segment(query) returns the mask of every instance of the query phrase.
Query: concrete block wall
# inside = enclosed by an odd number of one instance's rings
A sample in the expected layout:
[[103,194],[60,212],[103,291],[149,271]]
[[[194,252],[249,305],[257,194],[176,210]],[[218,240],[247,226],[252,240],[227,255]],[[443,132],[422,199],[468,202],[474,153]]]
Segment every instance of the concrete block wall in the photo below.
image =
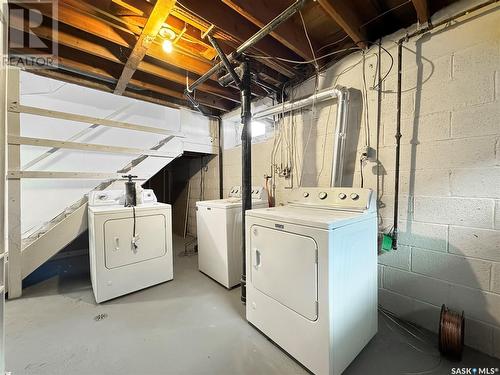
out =
[[208,155],[203,157],[191,159],[187,167],[189,169],[190,181],[190,187],[188,209],[187,233],[192,236],[196,237],[197,230],[196,221],[196,202],[204,200],[208,200],[219,199],[219,160],[217,155]]
[[[443,303],[455,310],[464,311],[467,320],[466,344],[500,358],[500,27],[500,6],[494,5],[478,13],[472,14],[449,27],[409,41],[404,47],[403,65],[401,185],[399,228],[400,232],[399,250],[379,256],[379,303],[387,309],[430,330],[437,331],[440,307]],[[379,141],[378,164],[375,157],[363,167],[365,186],[378,190],[380,228],[385,231],[394,225],[392,217],[394,193],[396,101],[397,76],[395,67],[383,83],[382,106],[382,125],[376,131],[377,93],[372,89],[377,65],[377,48],[365,52],[366,96],[364,92],[362,55],[356,52],[320,74],[318,88],[322,89],[341,84],[351,89],[353,100],[350,110],[349,155],[354,157],[345,170],[345,181],[360,187],[360,152],[367,143],[373,149]],[[296,140],[295,154],[299,162],[294,168],[306,170],[300,180],[296,169],[292,186],[329,186],[333,130],[336,106],[333,102],[317,107],[313,113],[310,109],[294,113]],[[253,145],[253,183],[262,183],[264,174],[270,174],[273,139],[271,132],[267,140]],[[224,194],[232,186],[241,184],[241,147],[224,150]],[[457,3],[433,16],[434,22],[475,5],[477,1],[468,0]],[[276,182],[276,202],[285,202],[290,181],[278,178]],[[396,60],[397,50],[395,43],[406,32],[400,32],[384,38],[384,46]],[[315,86],[311,79],[293,90],[296,97],[310,94]],[[382,72],[387,72],[390,65],[389,57],[384,53],[381,58]],[[306,143],[310,130],[312,135],[307,148]]]

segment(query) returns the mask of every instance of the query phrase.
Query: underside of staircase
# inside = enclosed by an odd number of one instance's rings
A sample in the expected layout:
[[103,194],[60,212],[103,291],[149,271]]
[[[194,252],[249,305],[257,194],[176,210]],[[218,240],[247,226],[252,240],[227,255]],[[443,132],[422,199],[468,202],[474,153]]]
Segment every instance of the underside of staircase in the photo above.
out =
[[[80,235],[88,229],[87,211],[88,193],[51,220],[43,225],[27,237],[22,239],[21,258],[21,279],[25,278],[64,248]],[[134,168],[151,156],[145,155],[141,155],[133,160],[123,168],[116,173],[134,173]],[[102,182],[92,190],[102,191],[111,188],[117,188],[117,185],[123,184],[123,180],[113,179]],[[155,169],[148,172],[140,174],[138,180],[142,185],[155,174],[159,171]],[[169,136],[150,149],[153,150],[158,150],[175,137]],[[177,156],[170,158],[163,158],[164,162],[162,168],[166,166],[183,154],[179,153]]]

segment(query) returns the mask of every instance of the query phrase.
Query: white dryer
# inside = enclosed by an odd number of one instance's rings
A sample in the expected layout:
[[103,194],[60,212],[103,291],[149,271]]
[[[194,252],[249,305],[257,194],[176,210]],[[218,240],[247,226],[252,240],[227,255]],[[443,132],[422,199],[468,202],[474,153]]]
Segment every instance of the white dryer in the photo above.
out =
[[248,321],[316,375],[337,375],[342,373],[363,348],[377,332],[377,231],[376,198],[372,191],[367,189],[337,188],[324,189],[314,188],[301,188],[293,191],[289,202],[286,206],[248,211],[246,216],[247,296],[246,312]]
[[143,203],[135,207],[124,207],[124,191],[111,190],[90,192],[89,199],[88,219],[89,223],[89,244],[91,280],[95,298],[97,303],[112,299],[123,295],[173,279],[173,261],[171,219],[171,205],[158,203],[152,190],[142,190]]
[[[231,288],[239,284],[242,272],[242,252],[241,248],[242,216],[242,208],[241,189],[238,185],[231,189],[228,199],[223,199],[197,202],[196,206],[197,216],[198,260],[199,270],[227,288]],[[252,187],[252,207],[259,208],[268,207],[268,196],[266,190],[262,187]]]

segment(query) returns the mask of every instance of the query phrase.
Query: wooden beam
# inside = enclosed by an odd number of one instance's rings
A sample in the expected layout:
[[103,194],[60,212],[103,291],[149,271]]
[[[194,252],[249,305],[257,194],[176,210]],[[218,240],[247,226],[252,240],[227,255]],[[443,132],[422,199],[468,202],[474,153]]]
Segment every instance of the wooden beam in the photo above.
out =
[[[62,23],[113,43],[120,47],[125,47],[131,50],[136,43],[137,39],[133,32],[124,28],[118,28],[114,25],[108,23],[80,12],[68,6],[63,3],[59,3],[57,17],[58,22]],[[201,58],[197,59],[174,50],[169,55],[164,52],[159,44],[153,43],[148,50],[147,55],[176,67],[199,75],[203,74],[213,66],[212,62]],[[50,4],[46,3],[25,3],[21,2],[15,4],[18,5],[39,10],[45,17],[51,17],[52,15]],[[214,75],[213,80],[217,79]]]
[[[204,41],[201,37],[202,32],[206,32],[211,25],[211,23],[201,19],[196,15],[192,14],[180,7],[175,7],[167,20],[166,24],[171,28],[179,30],[186,25],[187,27],[186,35],[190,36],[192,41],[196,41],[196,43],[207,47],[207,51],[199,53],[204,57],[211,60],[216,56],[215,50]],[[124,17],[119,9],[114,8],[106,11],[119,16],[120,19],[136,26],[143,26],[145,22],[144,17],[130,16],[128,12]],[[291,78],[295,74],[291,69],[276,61],[266,60],[262,62],[277,72]],[[138,0],[127,0],[128,4],[137,9],[137,14],[149,14],[153,6],[150,2]],[[235,42],[238,47],[245,39],[239,39],[221,29],[216,29],[213,36],[222,41],[229,42]],[[90,3],[93,7],[98,8],[103,12],[105,12],[100,0],[86,0],[85,4]],[[257,54],[267,54],[263,50],[256,48],[252,48],[250,52]],[[290,51],[277,44],[286,54],[290,54]],[[275,50],[273,55],[281,53],[279,50]],[[233,12],[231,12],[233,17],[240,18]],[[234,29],[239,30],[240,27],[239,23]],[[225,52],[231,53],[234,48]],[[66,2],[76,0],[60,0]],[[180,40],[177,45],[182,44]],[[221,43],[223,48],[225,43]]]
[[[64,46],[119,64],[123,64],[121,57],[121,49],[117,46],[105,40],[101,39],[97,42],[91,41],[91,36],[79,30],[71,30],[69,26],[65,25],[59,25],[57,36],[57,43]],[[138,65],[138,70],[167,80],[175,83],[185,85],[186,81],[186,76],[175,71],[144,60]],[[238,94],[220,86],[212,81],[208,81],[198,87],[198,90],[209,93],[236,103],[240,102]],[[54,36],[52,27],[42,25],[31,31],[42,39],[48,40],[52,40]],[[12,27],[16,27],[16,25],[23,25],[22,19],[17,19],[18,15],[15,12],[10,15],[18,22],[13,22]]]
[[[8,195],[7,199],[8,211],[8,254],[9,258],[8,263],[8,295],[9,299],[17,298],[22,295],[22,278],[21,274],[22,260],[21,254],[22,250],[21,215],[21,183],[20,179],[9,179],[8,184]],[[19,101],[20,91],[20,70],[16,68],[7,69],[7,80],[8,86],[7,88],[8,102],[15,101]],[[20,145],[9,145],[7,163],[8,169],[19,169],[21,164],[20,149]],[[9,134],[20,135],[20,113],[7,113],[7,130]]]
[[[255,25],[261,28],[290,5],[290,1],[286,0],[253,0],[250,2],[242,0],[222,0],[222,2]],[[275,31],[270,33],[271,36],[306,60],[311,60],[313,56],[303,28],[297,27],[290,21],[281,24]]]
[[326,13],[343,29],[356,44],[358,47],[365,48],[367,39],[364,33],[360,30],[361,22],[353,9],[349,6],[349,2],[341,0],[318,0],[318,2]]
[[24,137],[20,136],[8,135],[8,144],[15,145],[26,145],[42,147],[47,147],[61,149],[66,149],[95,152],[132,155],[137,155],[139,156],[144,155],[163,158],[173,158],[178,155],[174,153],[166,153],[155,150],[145,150],[134,148],[85,143],[66,141],[61,141],[49,139]]
[[[254,25],[242,17],[236,12],[229,8],[225,9],[215,6],[207,6],[205,2],[194,0],[181,0],[181,4],[191,12],[196,15],[215,25],[226,33],[230,35],[236,40],[241,43],[245,41],[255,34],[260,28]],[[256,44],[255,48],[251,48],[251,53],[263,54],[269,56],[278,56],[291,59],[300,60],[300,57],[280,43],[272,38],[268,37]],[[290,78],[295,76],[295,71],[287,66],[272,60],[266,61],[272,68]]]
[[421,24],[425,23],[429,21],[430,13],[427,0],[412,0],[413,5],[416,11],[418,20]]
[[29,171],[9,170],[6,177],[10,180],[25,179],[77,179],[96,180],[117,179],[121,179],[123,174],[119,173],[109,173],[87,172],[70,172],[48,171]]
[[14,102],[9,103],[8,110],[11,113],[22,113],[71,121],[76,122],[93,124],[130,130],[157,134],[181,136],[178,133],[165,129],[123,122],[114,120],[98,118],[82,115],[68,113],[23,105]]
[[128,59],[116,86],[114,93],[120,95],[124,92],[133,75],[157,36],[164,22],[173,8],[177,0],[158,0],[149,16],[148,20]]
[[[117,81],[115,77],[119,75],[117,71],[119,67],[115,65],[103,64],[104,61],[97,58],[87,59],[87,56],[78,54],[61,46],[59,49],[58,64],[59,70],[89,76],[95,79],[103,81],[109,84],[115,85]],[[189,107],[188,103],[183,94],[183,87],[177,84],[175,88],[166,81],[162,80],[165,84],[161,85],[157,84],[149,85],[136,79],[130,80],[131,90],[139,90],[146,89],[156,93],[169,99],[170,103],[174,105]],[[227,111],[234,108],[234,104],[226,100],[202,93],[198,98],[200,103],[207,107],[214,108],[220,111]],[[33,54],[38,53],[34,49]],[[11,50],[12,53],[17,51]],[[65,56],[72,56],[70,58]]]

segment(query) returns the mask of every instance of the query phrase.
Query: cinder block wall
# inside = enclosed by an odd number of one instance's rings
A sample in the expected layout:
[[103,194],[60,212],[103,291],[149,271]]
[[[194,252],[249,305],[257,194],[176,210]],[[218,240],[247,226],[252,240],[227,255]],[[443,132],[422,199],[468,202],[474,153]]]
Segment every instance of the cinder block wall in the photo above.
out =
[[196,221],[196,202],[204,200],[208,200],[219,199],[219,160],[217,155],[208,155],[203,157],[191,159],[188,164],[190,179],[190,187],[188,211],[187,233],[196,237],[197,230]]
[[[466,344],[500,358],[500,13],[498,5],[468,17],[444,30],[438,30],[405,44],[403,61],[402,132],[400,219],[400,245],[398,251],[379,256],[379,303],[387,309],[430,330],[437,331],[440,307],[443,303],[456,310],[464,310],[467,320]],[[347,165],[346,178],[354,187],[360,184],[359,152],[367,142],[374,148],[379,140],[379,164],[373,159],[364,166],[365,186],[376,189],[379,181],[379,217],[381,229],[391,228],[394,194],[396,93],[396,68],[385,80],[383,87],[381,129],[376,128],[377,94],[372,90],[377,64],[376,47],[366,53],[365,72],[368,90],[364,100],[361,54],[352,54],[321,74],[318,88],[323,89],[339,84],[352,88],[353,100],[350,110],[350,155],[358,155]],[[295,172],[293,187],[301,181],[303,186],[328,186],[329,182],[336,104],[317,105],[314,112],[307,110],[295,114],[297,170],[305,169],[300,180]],[[253,184],[263,184],[263,175],[271,172],[272,132],[268,140],[253,145]],[[241,148],[224,149],[224,194],[232,186],[241,184]],[[477,1],[463,1],[433,16],[434,22],[474,5]],[[278,204],[286,201],[288,181],[277,179],[276,196]],[[402,32],[384,38],[384,46],[396,59],[397,53],[394,41],[403,36]],[[295,97],[311,93],[314,85],[310,80],[294,90]],[[390,63],[389,56],[382,54],[382,71],[387,73]],[[239,131],[233,124],[226,124],[230,131]],[[312,135],[306,148],[310,129]]]

